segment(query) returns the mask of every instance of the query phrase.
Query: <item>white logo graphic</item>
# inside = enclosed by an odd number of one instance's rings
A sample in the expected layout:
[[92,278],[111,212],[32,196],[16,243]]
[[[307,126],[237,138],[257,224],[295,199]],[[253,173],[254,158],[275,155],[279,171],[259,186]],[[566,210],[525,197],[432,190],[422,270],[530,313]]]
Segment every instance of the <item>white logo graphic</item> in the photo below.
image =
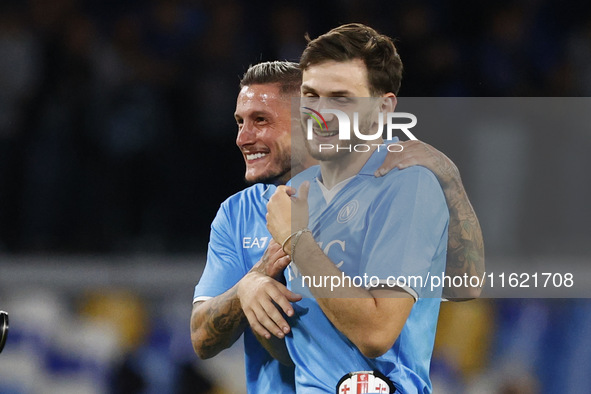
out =
[[242,245],[244,249],[257,248],[262,249],[260,248],[265,248],[267,244],[268,237],[243,237],[243,245]]
[[[417,125],[417,117],[411,113],[399,112],[390,112],[386,114],[386,122],[384,121],[384,113],[378,113],[378,128],[374,134],[363,134],[359,129],[359,112],[353,112],[353,131],[356,137],[362,140],[369,141],[373,140],[382,135],[382,131],[385,122],[386,128],[387,139],[391,140],[393,136],[393,130],[401,130],[410,140],[417,140],[417,138],[411,133],[409,129]],[[307,139],[312,141],[314,121],[323,129],[327,129],[327,124],[322,114],[332,114],[336,116],[339,127],[339,140],[351,140],[351,122],[348,115],[344,112],[336,109],[321,109],[319,112],[308,107],[302,107],[303,110],[307,110],[312,112],[304,112],[311,116],[307,120]],[[392,122],[397,118],[406,118],[411,122],[402,124]]]
[[359,202],[356,200],[352,200],[344,206],[341,209],[338,214],[337,218],[337,222],[342,223],[344,223],[350,220],[357,212],[359,208]]

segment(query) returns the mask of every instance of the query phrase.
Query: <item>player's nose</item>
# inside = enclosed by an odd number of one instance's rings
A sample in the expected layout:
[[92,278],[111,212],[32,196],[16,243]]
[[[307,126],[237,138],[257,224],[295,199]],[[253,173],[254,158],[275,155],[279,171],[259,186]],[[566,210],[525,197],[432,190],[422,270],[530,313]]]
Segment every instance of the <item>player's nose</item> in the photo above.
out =
[[246,145],[253,144],[256,140],[256,134],[255,130],[253,126],[250,122],[244,122],[240,128],[236,140],[237,147],[241,147]]
[[331,100],[327,97],[322,97],[318,102],[318,111],[323,115],[324,119],[327,123],[335,118],[335,114],[333,112],[324,110],[334,110],[334,105],[331,105]]

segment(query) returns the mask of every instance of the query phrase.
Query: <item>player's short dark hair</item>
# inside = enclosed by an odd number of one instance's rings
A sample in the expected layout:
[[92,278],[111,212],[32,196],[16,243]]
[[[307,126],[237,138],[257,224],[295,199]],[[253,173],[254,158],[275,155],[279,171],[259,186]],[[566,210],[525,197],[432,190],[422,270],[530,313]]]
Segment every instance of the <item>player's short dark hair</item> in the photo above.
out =
[[370,91],[371,95],[379,95],[390,92],[397,94],[401,84],[403,65],[393,41],[390,37],[380,34],[372,28],[357,22],[340,26],[312,40],[306,35],[308,43],[300,59],[300,68],[305,71],[309,66],[331,61],[343,62],[358,59],[362,59],[367,67]]
[[279,84],[281,94],[286,94],[299,96],[302,79],[302,72],[297,63],[285,61],[272,61],[259,63],[255,65],[251,65],[245,73],[240,82],[240,88],[251,85],[258,84]]

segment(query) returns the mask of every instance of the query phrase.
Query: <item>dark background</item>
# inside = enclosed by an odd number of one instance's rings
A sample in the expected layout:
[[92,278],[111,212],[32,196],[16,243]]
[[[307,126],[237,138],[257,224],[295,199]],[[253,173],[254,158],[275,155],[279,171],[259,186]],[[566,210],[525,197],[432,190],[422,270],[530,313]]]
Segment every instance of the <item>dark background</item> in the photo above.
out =
[[[545,0],[480,2],[466,1],[305,1],[299,2],[163,0],[147,1],[3,0],[0,4],[0,250],[8,253],[55,252],[61,253],[196,252],[205,250],[210,224],[221,201],[244,187],[242,158],[234,143],[236,132],[233,115],[239,79],[250,63],[278,59],[297,60],[305,44],[304,32],[314,37],[340,24],[353,21],[363,22],[396,39],[406,69],[400,96],[587,96],[591,91],[591,6],[585,1],[558,2]],[[574,222],[563,223],[561,210],[528,210],[524,206],[521,219],[510,229],[516,242],[510,253],[532,253],[547,245],[547,238],[569,239],[580,233],[590,235],[585,216],[572,214]],[[536,150],[531,165],[554,176],[568,176],[547,161],[564,162],[576,150],[587,150],[590,135],[576,137],[566,149]],[[465,153],[472,151],[468,141],[436,141],[439,148],[454,158],[465,178],[469,194],[483,178],[472,174]],[[552,206],[567,205],[568,201],[550,190]],[[542,224],[552,228],[544,237],[532,236]],[[581,203],[591,195],[588,185],[579,189]],[[485,216],[486,204],[474,196],[473,203]],[[532,199],[540,191],[527,183],[523,189],[535,191],[525,198]],[[493,242],[489,253],[508,252]],[[540,139],[558,142],[555,135],[541,135]],[[484,224],[485,233],[499,231]],[[575,165],[590,165],[587,160]]]

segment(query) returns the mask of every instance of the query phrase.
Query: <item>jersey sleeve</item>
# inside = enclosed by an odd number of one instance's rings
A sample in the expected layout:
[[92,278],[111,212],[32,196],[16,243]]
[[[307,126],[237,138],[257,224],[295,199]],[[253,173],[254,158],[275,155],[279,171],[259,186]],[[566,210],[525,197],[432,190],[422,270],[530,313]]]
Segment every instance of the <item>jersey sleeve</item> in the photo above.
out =
[[194,293],[193,302],[204,300],[217,296],[228,290],[233,286],[247,273],[243,260],[241,248],[239,248],[239,241],[237,232],[238,224],[231,219],[238,216],[230,214],[227,202],[221,205],[211,226],[210,238],[208,248],[206,265],[198,284],[196,285]]
[[431,289],[430,278],[434,275],[441,275],[445,267],[449,214],[444,195],[438,181],[432,172],[423,167],[416,166],[405,169],[394,175],[372,207],[372,213],[369,217],[368,232],[364,246],[362,266],[369,277],[377,275],[381,284],[396,285],[403,288],[416,298],[423,297],[440,297],[440,289]]

